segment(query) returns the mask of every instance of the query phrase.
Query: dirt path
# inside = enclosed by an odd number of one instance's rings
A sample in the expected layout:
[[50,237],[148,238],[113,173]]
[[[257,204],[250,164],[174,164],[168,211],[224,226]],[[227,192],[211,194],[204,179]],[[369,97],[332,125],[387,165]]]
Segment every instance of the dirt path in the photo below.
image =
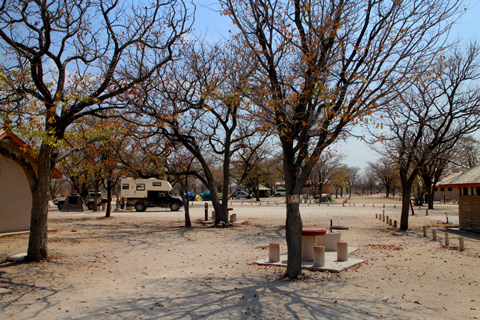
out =
[[[350,226],[350,230],[342,232],[342,240],[360,249],[352,255],[364,259],[366,263],[340,274],[306,272],[302,281],[288,281],[282,278],[284,268],[256,266],[253,261],[268,256],[267,243],[279,241],[282,253],[286,251],[285,234],[285,209],[283,204],[238,202],[231,203],[238,220],[248,221],[248,224],[226,229],[216,229],[195,223],[192,229],[183,228],[183,211],[114,212],[112,219],[102,219],[102,213],[62,213],[52,209],[49,218],[49,252],[53,257],[49,262],[29,263],[0,262],[0,287],[12,288],[13,294],[0,296],[0,319],[201,319],[293,319],[422,319],[480,319],[480,241],[478,237],[466,237],[467,250],[460,252],[452,246],[458,246],[457,234],[450,235],[451,247],[446,249],[442,244],[444,233],[440,231],[438,242],[422,235],[422,227],[444,228],[445,224],[424,217],[422,210],[410,218],[411,231],[404,233],[397,232],[374,216],[385,210],[386,215],[399,220],[398,202],[385,201],[386,209],[378,200],[376,205],[360,197],[351,199],[344,207],[339,203],[326,206],[302,204],[301,210],[304,226],[328,226],[331,218],[338,225]],[[8,254],[26,251],[28,234],[0,238],[0,260]],[[457,209],[452,205],[440,205],[428,215],[453,215]],[[202,201],[191,208],[192,221],[205,217]]]

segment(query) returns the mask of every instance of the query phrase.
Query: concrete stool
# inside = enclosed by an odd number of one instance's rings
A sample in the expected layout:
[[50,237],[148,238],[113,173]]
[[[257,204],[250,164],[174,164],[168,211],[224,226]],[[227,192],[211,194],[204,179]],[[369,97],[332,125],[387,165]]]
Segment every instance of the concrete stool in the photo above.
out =
[[269,262],[279,262],[280,260],[280,250],[279,243],[270,243],[269,246]]
[[348,259],[348,249],[347,242],[343,241],[339,241],[337,244],[337,261],[347,261]]
[[327,231],[327,230],[323,228],[311,227],[305,227],[303,228],[302,229],[302,261],[313,261],[314,259],[314,248],[317,235],[318,236],[325,235]]
[[316,267],[321,267],[325,266],[325,247],[323,246],[315,246],[314,249],[314,262],[313,266]]
[[341,233],[329,232],[325,234],[325,247],[326,251],[336,251],[337,249],[337,242],[341,241]]

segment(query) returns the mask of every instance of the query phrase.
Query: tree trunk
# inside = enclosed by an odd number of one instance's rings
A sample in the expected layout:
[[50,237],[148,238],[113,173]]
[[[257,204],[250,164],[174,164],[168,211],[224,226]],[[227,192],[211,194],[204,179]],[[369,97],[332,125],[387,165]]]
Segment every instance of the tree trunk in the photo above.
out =
[[288,260],[287,267],[286,276],[291,279],[297,278],[301,273],[301,257],[302,237],[301,239],[303,225],[301,217],[298,203],[294,204],[288,203],[288,196],[286,206],[287,210],[286,225],[286,236],[288,256]]
[[107,181],[107,203],[105,217],[110,217],[111,215],[111,207],[112,195],[112,191],[113,187],[112,182],[109,178]]
[[48,258],[47,234],[48,228],[47,224],[48,214],[49,188],[54,167],[55,150],[50,146],[43,144],[41,145],[38,161],[37,182],[34,188],[32,188],[32,204],[29,241],[27,255],[27,259],[30,261],[39,261]]
[[301,181],[297,181],[297,174],[294,162],[294,156],[288,153],[284,153],[284,165],[283,163],[285,180],[286,202],[286,236],[288,255],[286,277],[293,279],[297,278],[302,272],[301,266],[302,230],[303,225],[299,207],[299,203],[289,203],[289,195],[299,195],[302,185]]
[[433,195],[434,197],[433,187],[431,181],[427,182],[424,177],[426,196],[427,194],[427,199],[426,201],[428,205],[428,209],[433,209]]
[[390,188],[388,184],[383,184],[385,185],[386,193],[386,197],[388,200],[390,193]]
[[402,206],[401,213],[400,230],[405,231],[409,230],[408,229],[408,217],[410,209],[410,200],[412,185],[407,183],[407,184],[402,186]]

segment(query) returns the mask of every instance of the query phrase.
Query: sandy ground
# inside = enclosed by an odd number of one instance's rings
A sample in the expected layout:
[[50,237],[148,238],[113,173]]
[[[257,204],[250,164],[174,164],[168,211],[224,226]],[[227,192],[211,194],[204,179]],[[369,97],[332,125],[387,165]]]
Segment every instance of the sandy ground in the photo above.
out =
[[[175,212],[159,209],[143,212],[115,212],[111,219],[104,219],[102,212],[64,213],[52,208],[49,217],[49,253],[53,256],[48,262],[32,263],[4,262],[7,254],[27,251],[28,234],[0,237],[0,287],[12,289],[13,293],[0,296],[0,319],[254,319],[476,319],[480,317],[480,237],[464,233],[466,251],[458,251],[458,233],[450,233],[450,247],[444,247],[444,232],[438,232],[438,241],[432,241],[431,231],[423,238],[422,225],[444,230],[445,222],[425,218],[425,209],[415,211],[415,216],[410,216],[410,232],[400,233],[374,217],[382,212],[399,222],[400,203],[380,198],[354,197],[343,207],[340,202],[329,205],[301,204],[303,226],[328,226],[331,218],[335,224],[351,227],[349,231],[341,231],[343,240],[360,249],[350,256],[367,260],[361,265],[338,274],[306,271],[302,280],[283,279],[284,268],[259,266],[252,261],[268,257],[268,242],[279,242],[282,253],[286,251],[284,204],[262,202],[238,201],[231,203],[238,220],[248,221],[243,225],[220,230],[194,222],[204,218],[204,202],[196,202],[191,209],[193,228],[185,229],[183,211]],[[457,205],[436,205],[436,209],[429,212],[429,216],[456,216]]]

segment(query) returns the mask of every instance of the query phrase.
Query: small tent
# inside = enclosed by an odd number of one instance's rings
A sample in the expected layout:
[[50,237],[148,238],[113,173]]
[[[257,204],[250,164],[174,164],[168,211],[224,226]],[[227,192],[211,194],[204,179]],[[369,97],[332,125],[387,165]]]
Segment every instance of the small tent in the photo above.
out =
[[269,188],[264,185],[260,184],[258,187],[259,195],[259,197],[269,197],[271,194],[272,189]]
[[64,212],[82,212],[87,210],[87,208],[84,202],[82,197],[78,194],[73,194],[69,195],[65,200],[64,204],[61,211]]

